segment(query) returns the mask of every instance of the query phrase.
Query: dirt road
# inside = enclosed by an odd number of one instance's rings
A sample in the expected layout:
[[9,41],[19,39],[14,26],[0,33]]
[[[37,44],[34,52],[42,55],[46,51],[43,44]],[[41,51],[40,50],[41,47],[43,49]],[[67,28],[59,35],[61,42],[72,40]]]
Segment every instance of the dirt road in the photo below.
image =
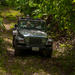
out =
[[0,70],[0,75],[66,75],[65,72],[61,66],[61,62],[60,64],[59,59],[54,56],[53,57],[52,59],[48,58],[41,57],[38,53],[28,52],[27,52],[23,54],[24,56],[15,57],[14,54],[14,48],[12,46],[12,32],[11,25],[8,21],[8,24],[5,20],[4,23],[6,30],[2,35],[2,36],[4,40],[4,43],[5,47],[4,45],[5,53],[3,53],[0,59],[1,59],[2,65],[1,69],[3,70]]

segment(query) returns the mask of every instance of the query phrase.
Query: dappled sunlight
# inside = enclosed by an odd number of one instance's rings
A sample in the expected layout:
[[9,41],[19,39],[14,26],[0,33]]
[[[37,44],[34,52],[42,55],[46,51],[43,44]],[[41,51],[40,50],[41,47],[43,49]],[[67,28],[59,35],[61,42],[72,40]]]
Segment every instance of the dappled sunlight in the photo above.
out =
[[13,75],[17,74],[21,74],[24,75],[22,74],[29,75],[64,75],[62,74],[66,75],[65,73],[65,69],[64,71],[62,62],[65,62],[65,60],[59,57],[55,58],[57,57],[53,57],[52,59],[48,58],[46,58],[34,55],[35,54],[29,54],[31,55],[25,54],[24,56],[20,57],[21,56],[17,57],[11,56],[14,55],[14,49],[12,47],[12,39],[11,41],[10,37],[6,37],[5,39],[4,37],[4,40],[7,50],[10,54],[8,54],[7,59],[8,60],[3,59],[5,62],[6,60],[6,65],[3,67],[7,69],[7,71],[11,71],[9,72],[13,74]]
[[14,27],[12,26],[14,26],[16,22],[18,17],[22,15],[23,14],[19,12],[21,11],[10,9],[12,8],[7,8],[5,9],[0,11],[0,15],[3,19],[3,23],[6,29],[6,30],[10,30],[10,29]]
[[[8,38],[4,38],[4,41],[10,44],[12,44],[12,40],[11,40]],[[8,44],[7,43],[7,45],[8,45]]]
[[5,48],[6,47],[8,52],[10,52],[10,54],[14,55],[14,50],[12,46],[12,40],[10,38],[4,37],[3,39],[5,44]]
[[14,49],[12,47],[12,36],[10,31],[12,30],[10,29],[11,30],[7,30],[7,31],[3,36],[4,41],[6,50],[7,50],[7,59],[5,60],[6,57],[5,56],[3,60],[6,62],[4,63],[6,63],[4,67],[4,68],[8,69],[6,70],[11,72],[10,73],[14,74],[12,75],[19,74],[24,75],[22,74],[29,75],[64,75],[62,74],[66,75],[65,72],[66,72],[64,68],[63,70],[63,65],[66,63],[62,64],[62,62],[66,61],[61,58],[57,56],[56,58],[55,54],[52,59],[48,58],[45,58],[38,55],[37,57],[35,54],[32,54],[28,55],[30,54],[25,54],[25,55],[21,57],[19,56],[20,57],[15,57],[14,54]]
[[11,30],[14,26],[16,24],[16,20],[14,21],[10,21],[6,19],[4,19],[3,22],[4,25],[6,30]]
[[6,30],[10,30],[10,24],[8,25],[9,24],[4,24],[4,25],[6,29]]
[[[15,58],[15,63],[11,66],[12,70],[11,68],[12,71],[14,68],[14,71],[16,66],[16,69],[22,69],[20,70],[21,72],[23,68],[23,73],[27,74],[25,75],[31,75],[29,74],[34,75],[32,74],[36,75],[38,74],[39,75],[43,74],[44,75],[63,75],[62,72],[64,73],[63,69],[59,66],[58,65],[58,64],[55,59],[53,62],[53,59],[48,59],[50,58],[47,59],[46,57],[46,59],[42,57],[43,58],[39,57],[34,57],[36,56],[33,57],[32,55],[28,57],[22,57],[24,58],[20,57],[22,58],[19,57]],[[20,64],[21,64],[21,65],[20,66]],[[13,68],[12,69],[12,67],[13,67]]]
[[8,8],[10,9],[6,8],[6,10],[2,11],[1,10],[1,15],[2,17],[6,17],[10,16],[10,15],[14,17],[19,16],[21,15],[20,11],[18,11]]
[[[74,22],[75,16],[75,0],[60,0],[62,1],[56,0],[37,0],[4,0],[0,0],[0,34],[0,75],[75,75],[75,42],[75,38],[73,40],[73,37],[75,37],[75,21]],[[30,18],[41,18],[38,20],[42,19],[46,21],[47,32],[49,35],[47,36],[54,39],[53,50],[52,58],[41,56],[43,55],[39,52],[34,52],[30,51],[30,53],[28,50],[20,53],[20,56],[15,56],[15,50],[14,50],[12,42],[13,38],[12,32],[15,24],[16,24],[20,16],[21,17],[26,17],[27,14],[30,15]],[[62,10],[61,8],[62,6]],[[4,26],[4,30],[3,28]],[[33,33],[35,33],[34,31]],[[22,49],[21,50],[22,52]]]

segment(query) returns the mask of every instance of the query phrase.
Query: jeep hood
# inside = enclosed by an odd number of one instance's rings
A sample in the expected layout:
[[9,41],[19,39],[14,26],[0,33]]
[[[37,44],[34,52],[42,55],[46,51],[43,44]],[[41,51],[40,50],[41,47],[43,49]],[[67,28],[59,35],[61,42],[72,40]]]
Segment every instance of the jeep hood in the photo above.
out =
[[47,34],[45,32],[38,30],[30,30],[24,29],[20,29],[19,32],[21,34],[25,37],[29,37],[27,36],[32,37],[47,37]]

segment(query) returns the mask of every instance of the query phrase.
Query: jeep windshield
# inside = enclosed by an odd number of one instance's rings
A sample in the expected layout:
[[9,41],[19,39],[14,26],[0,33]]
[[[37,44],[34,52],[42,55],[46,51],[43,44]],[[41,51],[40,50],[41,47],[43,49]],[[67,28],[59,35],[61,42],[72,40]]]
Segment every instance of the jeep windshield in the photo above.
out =
[[28,29],[34,29],[41,30],[45,30],[45,22],[43,21],[31,20],[33,21],[29,20],[23,21],[25,20],[19,22],[19,28]]

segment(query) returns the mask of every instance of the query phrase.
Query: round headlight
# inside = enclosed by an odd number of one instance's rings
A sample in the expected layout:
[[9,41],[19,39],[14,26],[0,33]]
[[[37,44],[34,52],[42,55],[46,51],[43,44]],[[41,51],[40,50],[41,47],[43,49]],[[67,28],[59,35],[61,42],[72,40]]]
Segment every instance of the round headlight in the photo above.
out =
[[52,39],[48,39],[49,42],[53,42],[53,40]]
[[18,37],[18,42],[20,43],[24,43],[24,38]]
[[45,44],[47,45],[51,45],[53,41],[52,39],[48,39],[47,43]]

